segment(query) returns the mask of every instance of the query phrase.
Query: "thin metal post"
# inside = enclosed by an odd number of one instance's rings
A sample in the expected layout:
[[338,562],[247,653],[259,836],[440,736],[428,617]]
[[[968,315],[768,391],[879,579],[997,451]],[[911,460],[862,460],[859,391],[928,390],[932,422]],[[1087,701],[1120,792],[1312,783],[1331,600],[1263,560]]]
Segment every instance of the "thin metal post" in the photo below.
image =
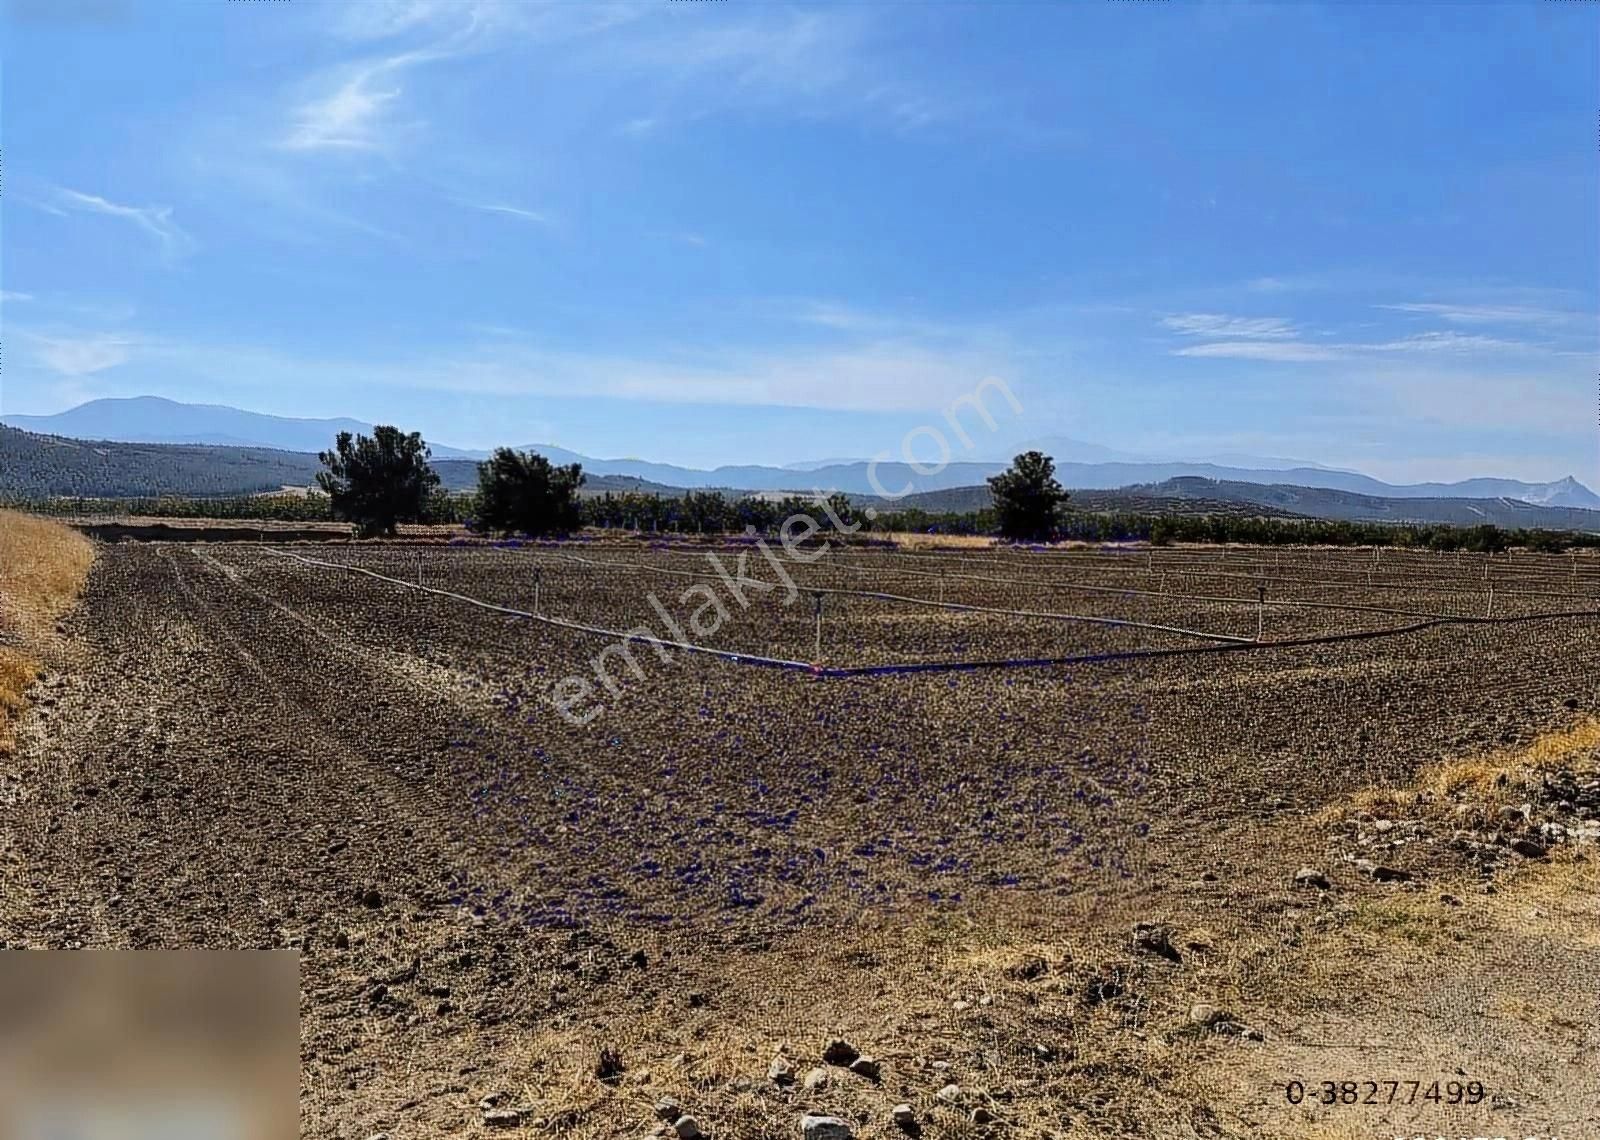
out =
[[824,594],[820,591],[816,591],[813,596],[814,600],[815,632],[814,660],[820,662],[822,645],[823,600]]
[[540,605],[541,568],[536,567],[533,574],[534,580],[534,600],[533,609],[534,613],[538,614],[542,613]]
[[1265,583],[1258,583],[1258,618],[1256,636],[1256,641],[1260,642],[1263,636],[1264,618],[1264,611],[1266,588]]
[[1489,587],[1487,609],[1486,616],[1493,618],[1494,608],[1494,585],[1491,580]]
[[421,549],[417,550],[417,585],[420,586],[423,584],[423,557]]

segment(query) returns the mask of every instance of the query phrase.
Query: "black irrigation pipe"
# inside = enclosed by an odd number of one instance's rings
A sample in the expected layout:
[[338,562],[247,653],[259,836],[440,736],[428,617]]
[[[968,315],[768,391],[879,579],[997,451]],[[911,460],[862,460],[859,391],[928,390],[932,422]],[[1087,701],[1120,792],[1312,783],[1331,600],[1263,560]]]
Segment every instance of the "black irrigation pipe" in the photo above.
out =
[[979,661],[914,663],[880,666],[826,667],[820,675],[831,677],[966,671],[1007,668],[1049,667],[1146,658],[1158,658],[1252,650],[1296,648],[1376,639],[1407,634],[1437,627],[1461,624],[1504,624],[1556,618],[1600,617],[1600,612],[1591,610],[1494,618],[1442,618],[1379,630],[1351,632],[1285,640],[1233,643],[1140,650],[1113,651],[1051,658],[1001,659]]
[[309,565],[344,570],[411,589],[458,601],[484,609],[575,631],[599,635],[620,640],[705,654],[739,663],[810,672],[815,672],[819,667],[808,663],[721,650],[685,642],[679,642],[557,619],[488,602],[462,594],[407,581],[361,567],[309,558],[286,551],[273,550],[269,552]]
[[1007,668],[1035,668],[1252,650],[1296,648],[1380,639],[1454,625],[1505,625],[1544,620],[1600,617],[1600,609],[1497,617],[1443,617],[1380,630],[1361,631],[1286,640],[1231,642],[1200,646],[1118,651],[1053,657],[900,663],[870,666],[830,666],[740,653],[565,621],[493,604],[466,595],[413,583],[355,566],[307,558],[288,551],[270,552],[308,564],[361,574],[407,588],[457,600],[478,607],[576,631],[606,636],[622,641],[695,652],[733,663],[801,672],[820,679],[836,679],[865,676],[977,671]]
[[[836,587],[801,586],[797,583],[795,589],[811,593],[863,598],[918,605],[949,610],[1104,625],[1116,627],[1148,629],[1217,642],[1247,642],[1251,639],[1155,623],[1098,616],[990,607],[920,598],[877,591],[853,590]],[[720,580],[722,576],[706,571],[677,570],[634,563],[595,560],[562,553],[558,556],[573,562],[595,566],[619,568],[674,576]],[[744,585],[777,588],[777,584],[758,579],[738,577],[729,579]]]

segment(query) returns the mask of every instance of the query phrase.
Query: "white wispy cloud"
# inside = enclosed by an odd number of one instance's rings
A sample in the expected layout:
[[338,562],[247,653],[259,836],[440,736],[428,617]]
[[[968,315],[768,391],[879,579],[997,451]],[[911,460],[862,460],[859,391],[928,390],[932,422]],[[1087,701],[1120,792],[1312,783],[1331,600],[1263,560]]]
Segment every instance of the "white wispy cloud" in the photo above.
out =
[[473,340],[410,359],[379,357],[312,357],[245,345],[214,344],[150,337],[138,342],[139,362],[166,377],[185,377],[198,381],[223,375],[240,387],[277,384],[289,374],[306,390],[368,386],[376,390],[416,390],[453,398],[467,395],[501,397],[584,395],[660,402],[744,406],[777,406],[864,411],[938,411],[989,376],[1000,376],[1023,401],[1027,396],[1013,361],[1003,352],[979,347],[951,348],[883,338],[838,347],[806,345],[785,349],[728,348],[689,352],[664,349],[655,352],[615,353],[546,348],[513,329],[494,329]]
[[539,4],[505,0],[400,0],[342,5],[333,30],[344,39],[365,42],[410,37],[415,45],[406,50],[350,62],[312,79],[290,113],[292,124],[278,142],[283,149],[301,152],[392,152],[408,136],[419,132],[424,120],[402,116],[405,75],[421,66],[535,41],[550,41],[593,33],[632,21],[639,12],[633,6],[609,4]]
[[582,353],[505,349],[487,354],[479,352],[426,366],[421,372],[436,388],[508,395],[565,395],[573,392],[663,402],[750,406],[781,406],[866,411],[923,410],[941,406],[973,388],[984,376],[1008,372],[1008,362],[978,355],[961,356],[905,343],[881,342],[830,351],[811,348],[763,352],[714,352],[694,360],[675,362],[648,357],[619,357]]
[[25,292],[0,291],[0,301],[9,302],[25,302],[34,300],[33,295]]
[[1281,318],[1249,318],[1207,313],[1187,313],[1164,317],[1161,322],[1165,327],[1184,335],[1233,339],[1289,339],[1298,336],[1297,331],[1291,323]]
[[546,225],[553,224],[549,216],[542,213],[508,205],[462,201],[461,204],[480,211],[505,215],[516,218],[523,221]]
[[[1542,346],[1514,340],[1452,330],[1430,330],[1387,341],[1361,342],[1305,339],[1301,330],[1284,318],[1247,318],[1205,313],[1192,313],[1163,317],[1160,324],[1183,337],[1201,338],[1203,343],[1180,345],[1169,350],[1172,356],[1241,359],[1275,362],[1316,362],[1357,359],[1378,354],[1404,353],[1425,354],[1479,354],[1491,352],[1536,354],[1551,351]],[[1321,337],[1335,337],[1335,332],[1321,332]]]
[[134,341],[128,338],[101,334],[83,335],[52,335],[24,332],[23,337],[31,346],[34,359],[52,372],[71,377],[91,374],[121,365],[130,359]]
[[1534,346],[1490,337],[1457,334],[1447,331],[1434,331],[1397,340],[1377,343],[1313,343],[1297,340],[1248,340],[1209,342],[1172,349],[1171,356],[1246,359],[1283,362],[1311,362],[1355,359],[1367,354],[1388,353],[1468,354],[1490,352],[1523,352],[1538,351]]
[[458,0],[453,4],[442,3],[437,0],[363,0],[363,3],[343,5],[336,9],[337,18],[332,27],[335,33],[346,38],[364,40],[389,38],[438,21],[451,9],[461,13],[479,6],[468,0]]
[[759,112],[804,118],[852,118],[894,130],[913,131],[961,117],[983,100],[919,82],[887,65],[881,48],[892,32],[866,10],[837,7],[801,10],[774,6],[751,6],[714,20],[641,19],[622,36],[607,37],[584,62],[632,88],[646,108],[621,129],[637,133],[658,128],[665,119],[702,118],[708,114]]
[[310,85],[317,93],[301,99],[291,113],[293,124],[280,141],[280,147],[293,151],[387,151],[419,124],[399,119],[395,113],[404,90],[399,82],[406,73],[422,65],[458,58],[493,45],[497,23],[490,15],[501,10],[497,5],[470,3],[455,5],[417,3],[387,6],[382,10],[398,13],[388,20],[378,18],[371,36],[389,36],[420,26],[434,27],[447,19],[451,30],[411,49],[353,62],[315,79]]
[[1533,347],[1525,343],[1478,335],[1458,333],[1446,330],[1420,333],[1400,340],[1376,344],[1351,346],[1357,349],[1369,349],[1375,351],[1429,352],[1473,352],[1511,350],[1528,350]]
[[895,341],[950,348],[960,351],[980,347],[996,351],[1009,351],[1009,337],[997,327],[982,321],[940,321],[918,316],[867,309],[830,300],[807,299],[795,302],[775,303],[769,307],[785,319],[860,340]]
[[331,92],[302,102],[293,113],[294,123],[280,143],[286,149],[296,151],[340,150],[351,151],[380,151],[388,146],[394,133],[401,128],[389,118],[388,112],[402,94],[397,77],[407,68],[421,61],[417,53],[407,53],[362,64],[345,76]]
[[1489,324],[1524,323],[1544,325],[1557,325],[1566,324],[1582,318],[1583,314],[1562,310],[1522,306],[1428,303],[1388,303],[1375,306],[1381,309],[1433,316],[1452,323],[1473,324]]
[[592,0],[580,4],[530,0],[364,0],[360,3],[337,6],[331,29],[335,35],[350,41],[371,41],[394,38],[422,30],[459,29],[464,23],[480,30],[485,37],[554,39],[583,34],[634,22],[649,14],[649,5]]
[[193,247],[193,239],[172,220],[173,209],[167,206],[138,207],[119,204],[100,196],[66,188],[56,188],[46,208],[61,216],[69,212],[96,213],[130,222],[158,241],[164,257],[174,258],[190,251]]
[[1242,359],[1283,362],[1309,362],[1338,360],[1343,355],[1337,346],[1314,345],[1291,340],[1279,341],[1267,339],[1215,342],[1191,345],[1172,350],[1171,355],[1187,357]]

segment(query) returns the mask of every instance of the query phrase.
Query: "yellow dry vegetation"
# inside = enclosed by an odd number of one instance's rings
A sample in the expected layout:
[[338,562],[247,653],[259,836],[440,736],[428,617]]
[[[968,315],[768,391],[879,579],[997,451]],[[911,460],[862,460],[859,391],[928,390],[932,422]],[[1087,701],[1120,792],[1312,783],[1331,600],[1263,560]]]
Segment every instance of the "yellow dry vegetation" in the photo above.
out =
[[12,747],[12,724],[25,705],[25,692],[38,673],[40,656],[54,635],[55,621],[76,603],[94,557],[93,544],[76,531],[55,522],[8,510],[0,510],[0,753]]
[[870,536],[875,539],[888,539],[903,549],[920,550],[951,549],[967,550],[993,548],[996,540],[989,536],[975,535],[933,534],[918,532],[893,532],[875,533]]
[[1442,815],[1463,801],[1488,806],[1512,801],[1525,788],[1536,782],[1541,774],[1566,766],[1586,770],[1594,767],[1600,752],[1600,719],[1587,718],[1563,730],[1543,734],[1525,747],[1434,765],[1423,770],[1410,788],[1368,788],[1323,813],[1325,818],[1342,819],[1382,809],[1403,809],[1422,814]]

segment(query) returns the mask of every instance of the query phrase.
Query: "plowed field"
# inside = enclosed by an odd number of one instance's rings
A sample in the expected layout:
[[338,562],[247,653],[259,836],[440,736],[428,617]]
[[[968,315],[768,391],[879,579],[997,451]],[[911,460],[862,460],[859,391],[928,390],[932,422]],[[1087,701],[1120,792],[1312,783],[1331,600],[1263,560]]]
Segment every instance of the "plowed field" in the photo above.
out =
[[[921,554],[841,550],[793,571],[800,598],[754,589],[744,609],[701,550],[599,545],[519,548],[126,543],[104,546],[0,781],[0,936],[8,946],[301,947],[304,1135],[322,1137],[475,1135],[492,1122],[533,1135],[646,1136],[670,1095],[714,1138],[796,1137],[804,1109],[850,1118],[863,1138],[902,1135],[888,1109],[910,1103],[926,1136],[1599,1134],[1600,950],[1592,842],[1482,867],[1454,854],[1449,823],[1392,833],[1333,818],[1365,790],[1408,788],[1439,763],[1507,756],[1600,710],[1600,617],[1594,561],[1520,555],[1485,563],[1422,554],[1230,551]],[[987,661],[991,667],[835,677],[635,645],[608,658],[615,694],[595,679],[594,657],[613,640],[407,587],[416,582],[514,610],[673,640],[650,594],[694,640],[719,650],[835,667]],[[1480,1103],[1289,1104],[1287,1082],[1481,1080]],[[1247,639],[1291,641],[1489,614],[1517,622],[1438,624],[1384,638],[1214,650]],[[822,1045],[837,1035],[882,1062],[878,1081],[822,1065]],[[564,677],[595,681],[575,724],[546,699]],[[778,1056],[826,1072],[816,1088],[768,1080]],[[1196,1025],[1197,1002],[1222,1006],[1248,1035]],[[1407,881],[1379,881],[1344,855],[1405,869]],[[1170,955],[1133,939],[1138,921],[1164,929]],[[1066,665],[998,668],[996,661],[1094,655]],[[1328,890],[1296,888],[1296,870],[1325,871]],[[295,555],[366,568],[400,583],[302,561]],[[622,1072],[597,1076],[601,1048],[620,1053]],[[762,557],[747,550],[746,574],[774,581]],[[1587,746],[1569,764],[1581,782],[1596,760]],[[820,655],[810,590],[825,594]]]

